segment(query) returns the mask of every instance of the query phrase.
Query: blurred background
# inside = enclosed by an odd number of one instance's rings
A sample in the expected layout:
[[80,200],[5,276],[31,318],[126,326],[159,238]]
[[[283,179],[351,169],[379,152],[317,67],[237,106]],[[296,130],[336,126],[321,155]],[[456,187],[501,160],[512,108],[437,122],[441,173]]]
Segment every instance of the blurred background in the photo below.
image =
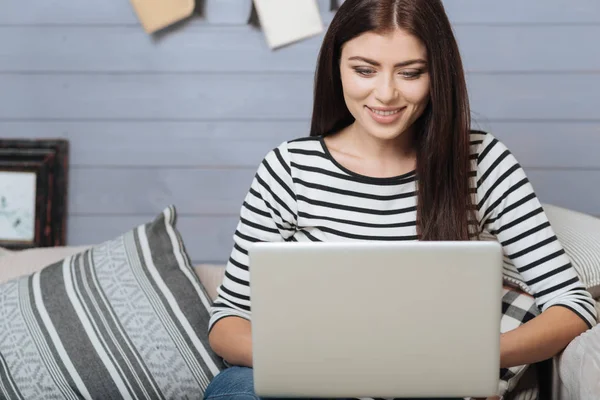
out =
[[[311,112],[313,74],[322,34],[274,50],[268,47],[262,30],[248,23],[252,0],[205,0],[192,17],[153,35],[145,33],[128,0],[3,0],[0,15],[0,139],[66,138],[69,142],[67,245],[90,245],[102,242],[151,219],[169,204],[176,204],[179,228],[194,263],[227,261],[240,207],[259,162],[270,149],[286,140],[308,135]],[[596,0],[445,0],[445,4],[458,39],[467,72],[474,127],[490,131],[506,143],[521,162],[542,201],[600,216],[600,2]],[[318,1],[324,29],[331,19],[330,1]]]

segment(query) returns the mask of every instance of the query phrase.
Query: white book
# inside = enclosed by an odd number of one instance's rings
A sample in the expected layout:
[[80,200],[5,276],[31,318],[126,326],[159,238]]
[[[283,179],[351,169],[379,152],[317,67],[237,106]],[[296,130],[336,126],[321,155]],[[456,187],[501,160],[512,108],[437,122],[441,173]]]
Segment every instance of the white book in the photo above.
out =
[[279,47],[319,34],[323,31],[323,24],[316,0],[253,0],[255,5],[260,22],[261,27],[266,37],[267,44],[271,49]]

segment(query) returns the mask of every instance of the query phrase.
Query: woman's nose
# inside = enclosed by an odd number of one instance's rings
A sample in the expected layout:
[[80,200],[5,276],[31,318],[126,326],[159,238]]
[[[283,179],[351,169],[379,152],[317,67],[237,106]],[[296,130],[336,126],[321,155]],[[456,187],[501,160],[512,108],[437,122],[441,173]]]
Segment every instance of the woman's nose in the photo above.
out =
[[381,78],[377,84],[375,91],[375,96],[377,100],[381,102],[386,104],[390,103],[396,99],[398,94],[398,91],[395,84],[394,80],[389,78]]

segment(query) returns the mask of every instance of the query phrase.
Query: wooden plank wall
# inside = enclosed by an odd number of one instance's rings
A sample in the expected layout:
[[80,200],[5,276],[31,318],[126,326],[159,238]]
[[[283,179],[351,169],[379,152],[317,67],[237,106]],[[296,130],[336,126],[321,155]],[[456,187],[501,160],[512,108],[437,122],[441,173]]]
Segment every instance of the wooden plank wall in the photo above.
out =
[[[246,24],[251,0],[206,0],[203,13],[161,34],[149,37],[142,30],[128,1],[78,0],[5,0],[0,17],[0,137],[19,138],[65,137],[71,141],[68,244],[91,244],[103,241],[148,220],[170,203],[178,206],[179,226],[194,262],[223,262],[228,258],[240,205],[261,157],[279,142],[308,134],[314,65],[322,36],[275,51],[269,50],[260,31]],[[504,0],[446,0],[445,4],[456,31],[467,71],[475,127],[492,131],[511,148],[528,173],[542,201],[600,216],[600,52],[595,44],[600,36],[600,2],[596,0]],[[332,17],[326,0],[318,0],[326,24]]]

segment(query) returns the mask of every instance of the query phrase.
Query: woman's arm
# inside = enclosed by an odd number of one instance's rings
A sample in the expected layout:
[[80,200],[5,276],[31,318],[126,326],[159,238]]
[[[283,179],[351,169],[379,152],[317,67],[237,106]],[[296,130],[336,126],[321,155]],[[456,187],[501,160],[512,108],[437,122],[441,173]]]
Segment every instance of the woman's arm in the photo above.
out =
[[588,329],[587,324],[577,315],[566,307],[555,306],[548,309],[538,316],[514,330],[501,334],[501,368],[508,368],[520,365],[531,364],[548,359],[559,353],[576,337]]
[[244,366],[252,366],[252,352],[250,322],[251,318],[250,269],[248,253],[251,246],[257,242],[279,242],[287,239],[295,233],[296,217],[296,202],[288,159],[287,147],[285,143],[266,155],[258,169],[242,205],[238,225],[233,237],[234,245],[229,258],[222,283],[218,289],[218,296],[211,309],[211,317],[209,323],[209,341],[212,349],[230,364]]
[[238,317],[224,317],[215,323],[209,334],[209,342],[211,347],[216,353],[230,364],[239,366],[252,367],[252,353],[251,324],[248,320]]
[[527,364],[550,358],[566,347],[570,341],[598,322],[593,299],[583,286],[564,249],[558,240],[534,191],[523,170],[515,158],[505,146],[490,134],[480,136],[482,142],[477,153],[477,190],[479,221],[482,230],[491,233],[502,244],[505,255],[517,269],[534,296],[536,304],[543,313],[518,328],[502,335],[501,344],[502,367],[507,367]]

